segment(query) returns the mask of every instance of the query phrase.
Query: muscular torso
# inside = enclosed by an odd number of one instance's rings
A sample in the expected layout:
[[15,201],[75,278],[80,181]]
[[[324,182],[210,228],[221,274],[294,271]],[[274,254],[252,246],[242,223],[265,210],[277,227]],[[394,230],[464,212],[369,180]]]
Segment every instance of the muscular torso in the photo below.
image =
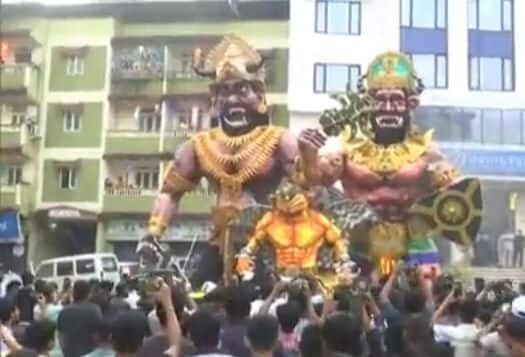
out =
[[271,217],[268,224],[264,228],[264,232],[266,238],[275,249],[277,263],[279,268],[304,268],[302,269],[314,268],[317,262],[317,257],[319,249],[323,245],[326,232],[326,228],[321,224],[316,222],[316,217],[317,213],[312,212],[307,214],[302,218],[295,221],[283,218],[279,214],[269,213]]
[[430,152],[423,155],[415,161],[407,163],[400,168],[397,172],[390,175],[381,175],[376,173],[366,166],[353,162],[350,155],[347,156],[342,177],[342,183],[345,194],[349,198],[368,203],[375,208],[379,215],[384,219],[391,221],[403,221],[406,217],[408,208],[415,202],[421,198],[431,193],[432,189],[429,184],[426,174],[426,169],[434,153]]

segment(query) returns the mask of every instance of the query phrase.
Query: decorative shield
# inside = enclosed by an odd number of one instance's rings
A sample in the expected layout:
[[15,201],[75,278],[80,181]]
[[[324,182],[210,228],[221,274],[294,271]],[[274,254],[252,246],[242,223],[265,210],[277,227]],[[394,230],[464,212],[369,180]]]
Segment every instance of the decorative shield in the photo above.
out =
[[417,217],[421,217],[430,227],[433,232],[458,244],[463,245],[470,246],[478,232],[481,224],[482,210],[482,199],[480,181],[474,178],[466,178],[448,187],[443,191],[439,191],[420,200],[411,207],[410,212]]

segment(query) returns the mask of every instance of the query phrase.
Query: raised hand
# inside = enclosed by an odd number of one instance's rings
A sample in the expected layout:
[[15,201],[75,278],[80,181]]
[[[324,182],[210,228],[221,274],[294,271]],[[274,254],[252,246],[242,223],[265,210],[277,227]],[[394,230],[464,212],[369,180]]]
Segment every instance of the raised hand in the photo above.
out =
[[301,154],[305,160],[316,160],[319,149],[325,145],[327,138],[322,132],[316,129],[304,129],[300,134],[298,140],[299,147]]

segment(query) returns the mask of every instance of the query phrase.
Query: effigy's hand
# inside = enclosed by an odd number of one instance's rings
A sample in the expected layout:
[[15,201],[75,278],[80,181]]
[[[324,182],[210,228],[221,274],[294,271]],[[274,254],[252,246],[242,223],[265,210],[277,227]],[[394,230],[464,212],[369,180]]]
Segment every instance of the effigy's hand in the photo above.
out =
[[316,129],[304,129],[300,134],[298,139],[298,143],[300,152],[303,159],[308,161],[312,160],[316,160],[319,149],[325,145],[327,138],[323,133]]
[[240,253],[237,257],[235,269],[240,275],[245,275],[253,272],[254,270],[255,265],[252,257],[246,254]]
[[138,254],[141,267],[148,269],[154,269],[162,267],[166,263],[169,252],[167,248],[163,247],[160,243],[160,237],[157,235],[148,234],[138,243],[136,252]]

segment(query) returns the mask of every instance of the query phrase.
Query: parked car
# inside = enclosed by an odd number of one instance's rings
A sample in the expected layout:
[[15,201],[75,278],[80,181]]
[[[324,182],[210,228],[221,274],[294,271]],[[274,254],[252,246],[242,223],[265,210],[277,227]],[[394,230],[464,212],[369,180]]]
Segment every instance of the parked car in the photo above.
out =
[[109,281],[116,285],[120,280],[120,272],[118,258],[113,254],[100,253],[102,254],[90,254],[67,256],[50,259],[42,261],[38,266],[36,274],[36,278],[55,283],[61,288],[64,279],[68,278],[73,282],[77,280],[86,280],[88,281],[93,279]]

